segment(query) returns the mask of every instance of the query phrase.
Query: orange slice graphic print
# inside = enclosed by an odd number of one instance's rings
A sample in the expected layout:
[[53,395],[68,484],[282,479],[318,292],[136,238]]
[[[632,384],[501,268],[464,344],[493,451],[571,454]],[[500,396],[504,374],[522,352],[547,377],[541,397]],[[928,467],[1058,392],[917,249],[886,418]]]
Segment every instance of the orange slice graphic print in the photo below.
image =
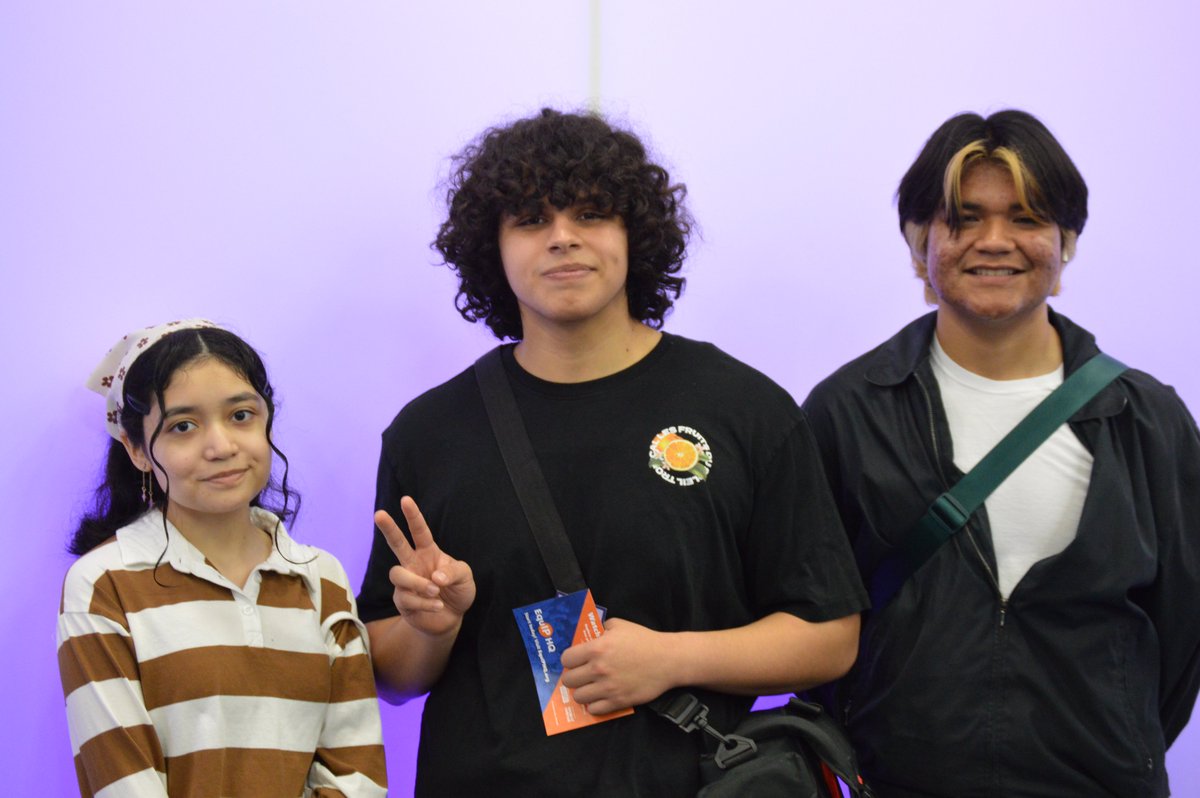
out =
[[666,482],[686,487],[703,481],[708,477],[712,467],[713,458],[711,450],[703,435],[690,426],[679,425],[665,428],[651,439],[648,466]]
[[699,459],[699,453],[696,446],[692,442],[682,438],[677,438],[667,443],[663,450],[664,459],[669,468],[676,471],[688,471],[696,465]]

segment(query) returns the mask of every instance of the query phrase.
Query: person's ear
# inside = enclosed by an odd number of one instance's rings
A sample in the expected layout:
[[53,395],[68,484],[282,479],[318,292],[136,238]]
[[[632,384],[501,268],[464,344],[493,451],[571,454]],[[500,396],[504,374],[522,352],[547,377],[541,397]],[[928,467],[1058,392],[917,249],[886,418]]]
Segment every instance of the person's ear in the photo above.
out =
[[913,268],[916,275],[924,284],[925,301],[930,305],[937,305],[937,298],[932,288],[928,273],[927,254],[930,224],[919,224],[910,221],[904,225],[904,236],[909,248]]
[[1077,231],[1063,230],[1061,236],[1062,241],[1061,246],[1061,261],[1064,266],[1075,257],[1078,235]]
[[925,279],[926,275],[925,268],[926,256],[930,224],[919,224],[910,221],[905,223],[904,230],[904,236],[909,248],[914,267],[917,271],[918,277]]
[[124,446],[129,457],[134,466],[139,470],[145,472],[151,472],[151,463],[143,450],[132,443],[126,432],[122,429],[120,437],[121,442]]
[[[1061,232],[1061,254],[1060,258],[1061,266],[1064,267],[1073,259],[1075,253],[1078,236],[1078,232],[1066,230]],[[1055,284],[1051,292],[1051,296],[1060,296],[1062,289],[1062,274],[1063,270],[1061,267]]]

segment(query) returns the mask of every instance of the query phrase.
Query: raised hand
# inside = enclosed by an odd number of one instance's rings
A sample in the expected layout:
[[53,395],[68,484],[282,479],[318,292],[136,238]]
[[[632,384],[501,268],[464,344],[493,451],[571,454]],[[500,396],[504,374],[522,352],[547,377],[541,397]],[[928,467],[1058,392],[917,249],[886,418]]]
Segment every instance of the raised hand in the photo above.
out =
[[412,537],[411,546],[390,515],[382,510],[376,512],[374,520],[401,564],[390,569],[389,578],[394,587],[393,601],[402,618],[416,630],[428,635],[441,635],[458,630],[464,614],[474,601],[476,589],[471,568],[465,563],[442,552],[433,539],[433,535],[412,497],[404,496],[400,505]]

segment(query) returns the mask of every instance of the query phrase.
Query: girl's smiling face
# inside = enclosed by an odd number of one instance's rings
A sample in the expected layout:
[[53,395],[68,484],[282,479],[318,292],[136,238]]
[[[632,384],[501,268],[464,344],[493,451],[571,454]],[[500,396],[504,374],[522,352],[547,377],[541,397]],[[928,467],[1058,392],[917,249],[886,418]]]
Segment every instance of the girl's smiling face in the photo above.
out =
[[269,481],[272,459],[267,434],[267,404],[246,379],[217,358],[203,356],[188,363],[174,372],[163,394],[163,407],[153,404],[144,421],[146,449],[136,448],[125,438],[125,445],[134,464],[144,472],[152,467],[159,485],[169,494],[167,518],[181,530],[223,521],[244,513]]

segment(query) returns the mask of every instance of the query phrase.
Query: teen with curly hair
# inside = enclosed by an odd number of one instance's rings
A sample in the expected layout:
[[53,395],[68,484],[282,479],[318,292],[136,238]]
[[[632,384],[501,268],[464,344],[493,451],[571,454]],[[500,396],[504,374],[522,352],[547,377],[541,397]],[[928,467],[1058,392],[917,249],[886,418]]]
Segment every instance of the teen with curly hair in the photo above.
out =
[[648,160],[645,147],[633,134],[612,128],[599,117],[565,115],[547,108],[538,116],[487,131],[478,142],[465,148],[457,157],[448,190],[449,213],[435,241],[436,248],[459,275],[458,308],[467,321],[485,321],[498,338],[523,339],[519,303],[501,265],[500,240],[497,231],[502,218],[540,213],[546,204],[558,209],[579,204],[600,215],[620,218],[628,243],[625,289],[630,317],[658,329],[685,285],[678,275],[683,263],[692,221],[684,206],[685,186],[671,183],[667,170]]
[[[418,762],[417,794],[430,795],[694,796],[703,735],[686,735],[646,709],[628,713],[672,688],[686,687],[704,697],[714,726],[732,729],[758,695],[799,689],[840,676],[851,665],[864,596],[823,478],[807,422],[791,398],[771,381],[712,346],[660,331],[664,318],[684,284],[679,275],[690,227],[683,191],[634,136],[596,116],[548,111],[487,132],[457,157],[448,193],[449,213],[435,244],[460,280],[457,305],[462,315],[517,343],[500,347],[500,357],[539,462],[588,585],[608,613],[604,634],[563,652],[562,690],[593,717],[624,712],[620,717],[549,736],[513,610],[555,595],[502,460],[471,368],[408,404],[384,434],[378,479],[376,535],[360,599],[382,695],[396,701],[427,692]],[[391,520],[403,514],[404,532]]]

